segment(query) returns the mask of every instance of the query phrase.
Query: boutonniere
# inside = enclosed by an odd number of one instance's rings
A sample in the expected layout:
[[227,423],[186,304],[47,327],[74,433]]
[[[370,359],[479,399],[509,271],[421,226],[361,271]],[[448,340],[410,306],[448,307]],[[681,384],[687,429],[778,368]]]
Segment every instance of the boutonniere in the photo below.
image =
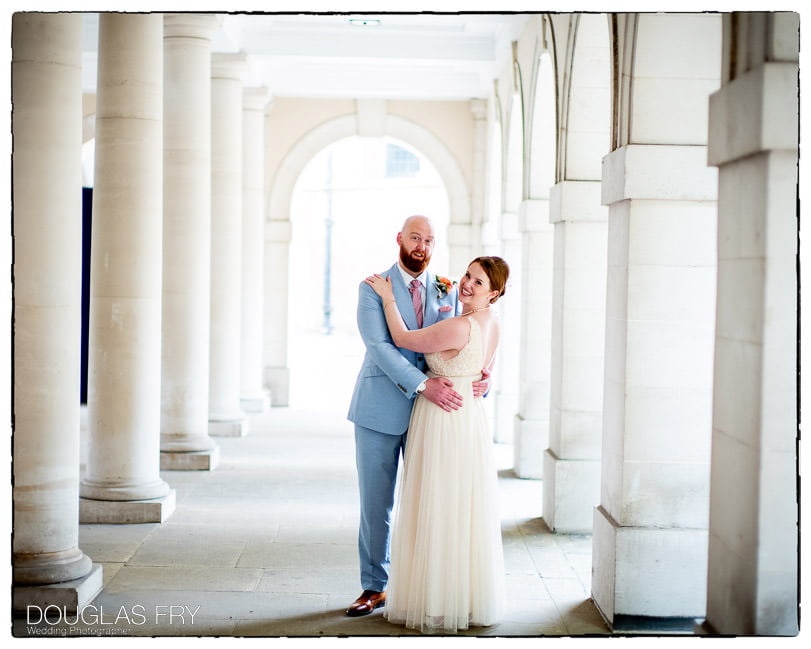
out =
[[446,296],[456,282],[452,282],[448,278],[437,275],[435,278],[435,287],[439,298]]

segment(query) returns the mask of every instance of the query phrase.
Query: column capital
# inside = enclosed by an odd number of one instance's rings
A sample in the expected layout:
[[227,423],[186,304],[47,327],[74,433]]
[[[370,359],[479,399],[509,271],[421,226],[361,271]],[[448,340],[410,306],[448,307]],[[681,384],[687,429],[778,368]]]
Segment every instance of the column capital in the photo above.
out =
[[472,224],[468,223],[449,223],[447,231],[447,240],[450,245],[471,245],[472,241]]
[[522,235],[520,225],[520,217],[518,213],[506,211],[501,213],[500,226],[500,238],[507,241],[512,240],[520,240]]
[[702,145],[625,145],[611,152],[603,158],[603,176],[601,186],[601,201],[604,206],[631,199],[694,201],[712,201],[717,199],[718,179],[716,169],[707,165],[707,147]]
[[263,111],[267,109],[268,105],[272,100],[272,95],[269,89],[264,86],[259,87],[243,87],[243,109],[248,110]]
[[481,99],[471,99],[470,102],[470,108],[475,120],[486,120],[487,116],[487,100]]
[[796,150],[798,145],[799,111],[798,66],[796,62],[775,62],[765,64],[743,74],[711,95],[709,99],[709,165],[718,166],[754,154],[771,150]]
[[547,231],[552,229],[549,219],[549,201],[545,199],[528,199],[521,202],[519,209],[518,224],[519,229],[522,233],[529,232]]
[[242,76],[247,70],[247,57],[245,53],[241,52],[232,52],[230,53],[213,53],[211,56],[211,77],[223,79],[242,80]]
[[214,31],[221,26],[223,20],[221,16],[210,14],[178,13],[169,13],[164,15],[164,38],[183,37],[193,37],[206,39],[210,39]]
[[607,210],[601,203],[601,183],[597,181],[562,181],[551,187],[550,194],[550,222],[606,222],[608,217]]

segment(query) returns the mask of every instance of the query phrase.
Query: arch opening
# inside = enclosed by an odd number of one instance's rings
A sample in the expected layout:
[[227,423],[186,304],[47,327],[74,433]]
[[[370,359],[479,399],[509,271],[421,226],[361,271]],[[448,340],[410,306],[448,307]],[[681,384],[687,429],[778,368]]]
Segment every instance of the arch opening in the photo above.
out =
[[433,220],[438,239],[430,267],[435,273],[448,274],[449,243],[446,235],[450,221],[447,190],[437,169],[423,153],[399,139],[387,136],[374,138],[353,135],[329,144],[313,156],[301,171],[291,194],[290,217],[292,232],[290,245],[289,356],[291,371],[290,405],[312,407],[313,380],[324,386],[315,391],[326,399],[317,407],[343,411],[348,405],[356,373],[365,351],[356,326],[357,287],[366,275],[387,270],[397,259],[396,235],[406,217],[412,214],[424,214]]

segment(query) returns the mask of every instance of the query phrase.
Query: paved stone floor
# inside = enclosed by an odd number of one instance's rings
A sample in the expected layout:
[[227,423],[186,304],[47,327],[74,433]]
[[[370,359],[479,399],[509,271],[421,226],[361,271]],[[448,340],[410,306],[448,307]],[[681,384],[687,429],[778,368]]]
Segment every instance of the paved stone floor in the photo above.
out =
[[[103,568],[104,589],[81,616],[54,624],[28,624],[24,616],[13,621],[13,636],[42,635],[139,636],[167,641],[179,636],[205,638],[279,638],[271,642],[298,642],[317,637],[320,645],[344,642],[348,635],[356,643],[419,641],[419,634],[385,622],[381,610],[363,618],[347,618],[343,612],[359,593],[357,546],[358,503],[352,426],[344,417],[364,348],[355,331],[336,331],[330,336],[298,330],[291,338],[290,358],[291,376],[290,406],[249,417],[249,433],[241,438],[217,438],[222,457],[215,471],[162,471],[163,479],[176,490],[177,508],[163,524],[111,525],[80,525],[79,547]],[[517,479],[512,471],[512,445],[497,444],[508,609],[504,620],[495,627],[471,629],[460,636],[498,636],[490,641],[534,644],[539,637],[561,637],[565,640],[611,636],[590,598],[591,536],[551,534],[541,517],[542,481]],[[673,630],[640,628],[631,632],[649,635],[674,635]]]
[[[291,407],[251,416],[249,434],[241,438],[218,438],[222,463],[212,472],[162,472],[162,476],[177,492],[177,508],[164,524],[110,525],[80,525],[80,548],[104,569],[104,589],[77,625],[47,627],[53,634],[66,627],[69,633],[154,636],[372,636],[415,635],[385,621],[380,610],[365,618],[346,618],[343,610],[360,593],[356,539],[358,514],[353,432],[342,411],[312,411]],[[495,627],[471,629],[466,635],[511,636],[545,636],[609,634],[589,596],[591,540],[587,535],[552,535],[539,517],[542,481],[516,479],[510,469],[501,469],[500,478],[506,581],[511,597],[505,620]],[[500,465],[510,466],[511,447],[499,445]],[[16,619],[14,634],[28,636],[26,619]],[[93,617],[102,612],[104,625]]]

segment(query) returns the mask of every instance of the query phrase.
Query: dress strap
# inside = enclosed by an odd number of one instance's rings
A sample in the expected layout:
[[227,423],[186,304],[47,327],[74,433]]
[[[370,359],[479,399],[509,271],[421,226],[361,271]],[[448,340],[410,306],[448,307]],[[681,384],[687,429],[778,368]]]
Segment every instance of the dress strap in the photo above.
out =
[[469,333],[468,342],[469,344],[472,339],[473,333],[473,326],[474,322],[478,327],[478,324],[471,314],[464,317],[470,322],[470,328]]

